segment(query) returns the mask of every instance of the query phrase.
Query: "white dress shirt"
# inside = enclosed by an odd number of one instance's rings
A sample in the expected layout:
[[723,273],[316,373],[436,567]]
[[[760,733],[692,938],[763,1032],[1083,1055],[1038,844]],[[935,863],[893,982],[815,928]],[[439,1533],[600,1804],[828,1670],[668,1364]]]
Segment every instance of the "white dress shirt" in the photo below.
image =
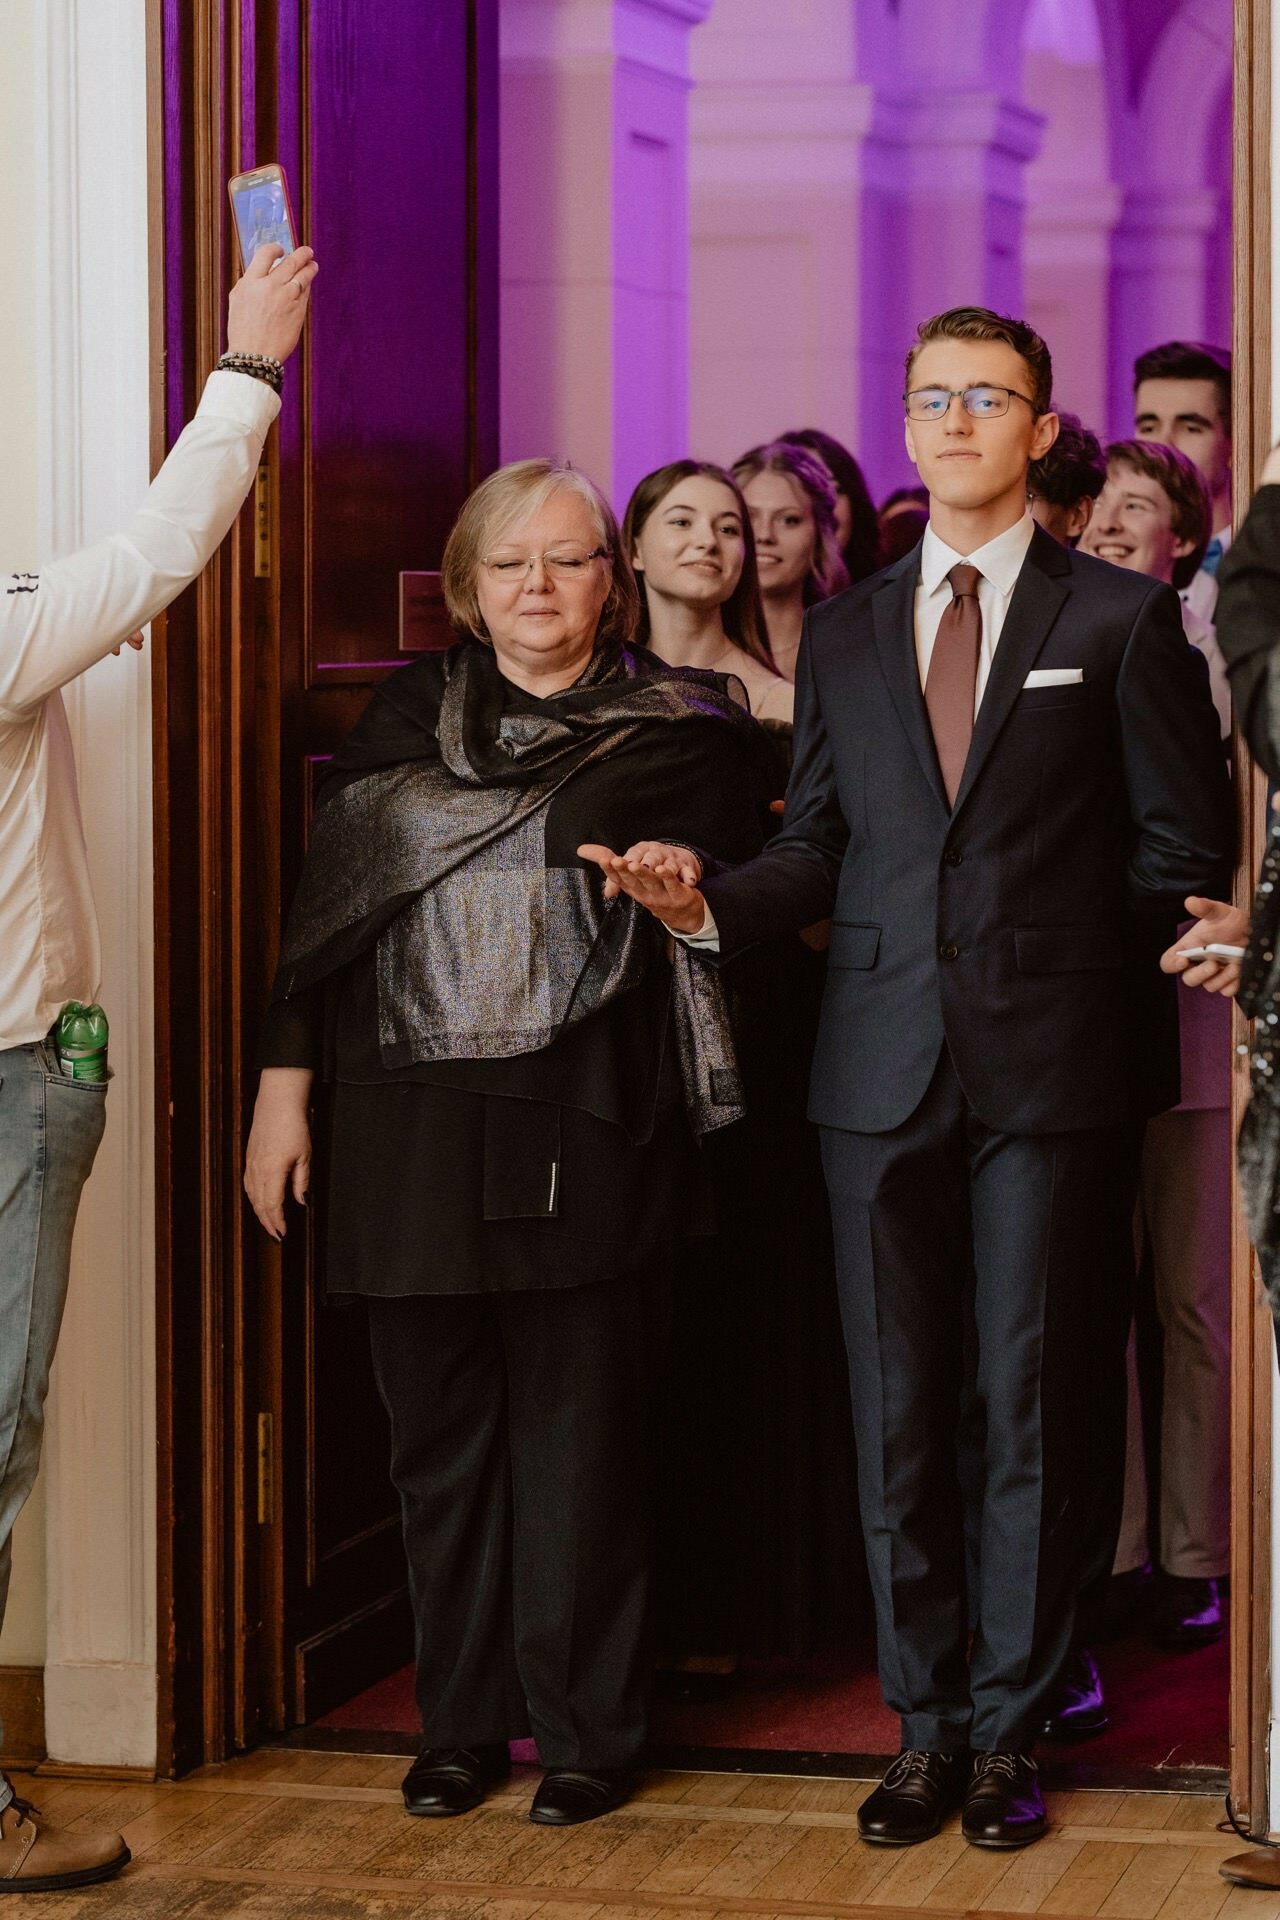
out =
[[1028,511],[1010,528],[967,556],[954,551],[936,534],[931,523],[926,527],[921,548],[921,574],[915,597],[915,642],[921,685],[925,685],[940,622],[954,596],[946,575],[958,564],[968,564],[979,570],[978,597],[983,621],[975,694],[975,714],[981,702],[1016,583],[1034,534],[1035,524]]
[[[1028,511],[1014,525],[967,556],[949,547],[935,532],[931,523],[926,527],[921,548],[921,572],[914,603],[915,643],[921,686],[925,684],[941,618],[955,596],[946,576],[956,564],[968,564],[979,569],[978,596],[982,617],[982,634],[975,692],[975,714],[980,705],[1012,596],[1036,528]],[[708,907],[698,934],[678,936],[697,949],[718,951],[719,933]]]
[[279,399],[264,381],[224,370],[210,375],[197,412],[176,443],[128,528],[33,574],[0,575],[0,1050],[42,1039],[68,999],[92,1002],[100,987],[100,944],[80,811],[71,741],[60,690],[160,611],[198,575],[225,536],[254,479],[267,431],[279,409]]
[[[1219,589],[1216,570],[1211,573],[1201,567],[1181,595],[1185,604],[1204,620],[1212,622],[1214,618]],[[1222,558],[1229,551],[1232,541],[1232,530],[1230,526],[1213,535],[1220,545]]]

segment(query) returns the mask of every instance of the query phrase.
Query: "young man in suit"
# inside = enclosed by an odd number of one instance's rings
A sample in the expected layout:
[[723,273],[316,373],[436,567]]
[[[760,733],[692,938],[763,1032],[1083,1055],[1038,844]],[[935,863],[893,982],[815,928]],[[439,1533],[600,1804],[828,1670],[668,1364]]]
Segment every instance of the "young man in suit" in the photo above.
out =
[[[809,613],[798,669],[794,766],[783,829],[763,855],[735,871],[704,875],[695,854],[644,842],[622,855],[586,846],[612,893],[627,892],[683,937],[726,954],[832,915],[828,978],[812,1074],[810,1114],[822,1131],[858,1439],[860,1505],[877,1611],[880,1683],[902,1720],[903,1749],[858,1816],[865,1840],[899,1846],[927,1838],[962,1803],[964,1835],[978,1846],[1023,1846],[1044,1832],[1044,1807],[1030,1750],[1071,1643],[1077,1597],[1115,1545],[1097,1516],[1104,1472],[1118,1478],[1111,1423],[1093,1415],[1123,1377],[1123,1314],[1135,1119],[1151,1107],[1132,966],[1191,894],[1221,894],[1234,853],[1231,801],[1203,666],[1186,643],[1173,590],[1062,548],[1027,513],[1027,467],[1053,444],[1050,354],[1031,328],[981,309],[956,309],[923,323],[907,361],[906,442],[930,494],[930,524],[917,551]],[[966,1537],[976,1570],[976,1592],[966,1586]]]

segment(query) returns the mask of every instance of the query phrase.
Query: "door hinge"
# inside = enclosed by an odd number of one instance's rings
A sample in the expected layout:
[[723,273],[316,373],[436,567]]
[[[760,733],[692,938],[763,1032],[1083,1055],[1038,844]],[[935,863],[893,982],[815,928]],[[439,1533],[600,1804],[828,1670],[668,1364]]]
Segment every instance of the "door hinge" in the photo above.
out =
[[258,1414],[257,1429],[257,1517],[259,1525],[271,1525],[274,1521],[274,1424],[271,1412],[262,1411]]
[[271,505],[270,465],[264,459],[257,468],[254,501],[254,578],[271,578],[273,571],[273,535]]

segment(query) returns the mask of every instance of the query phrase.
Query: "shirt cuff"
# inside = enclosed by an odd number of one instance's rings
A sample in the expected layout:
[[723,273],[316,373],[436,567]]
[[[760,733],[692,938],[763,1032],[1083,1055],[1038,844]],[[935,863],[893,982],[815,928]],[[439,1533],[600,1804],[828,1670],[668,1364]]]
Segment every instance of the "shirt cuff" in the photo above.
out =
[[720,938],[718,928],[709,907],[704,904],[704,917],[702,926],[696,933],[687,935],[671,929],[675,936],[691,948],[718,952],[720,947]]
[[281,401],[268,382],[250,375],[225,369],[212,371],[207,380],[197,410],[198,415],[222,418],[264,436],[280,410]]

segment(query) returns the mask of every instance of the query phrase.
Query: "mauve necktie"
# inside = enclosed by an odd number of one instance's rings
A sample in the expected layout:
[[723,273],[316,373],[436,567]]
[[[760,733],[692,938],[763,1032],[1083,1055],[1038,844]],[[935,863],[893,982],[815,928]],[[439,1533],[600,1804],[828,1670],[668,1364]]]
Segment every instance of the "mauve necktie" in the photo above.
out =
[[973,731],[978,665],[982,633],[982,618],[978,596],[979,570],[971,565],[957,564],[946,575],[954,596],[941,618],[925,682],[925,699],[948,800],[952,807],[961,781]]

